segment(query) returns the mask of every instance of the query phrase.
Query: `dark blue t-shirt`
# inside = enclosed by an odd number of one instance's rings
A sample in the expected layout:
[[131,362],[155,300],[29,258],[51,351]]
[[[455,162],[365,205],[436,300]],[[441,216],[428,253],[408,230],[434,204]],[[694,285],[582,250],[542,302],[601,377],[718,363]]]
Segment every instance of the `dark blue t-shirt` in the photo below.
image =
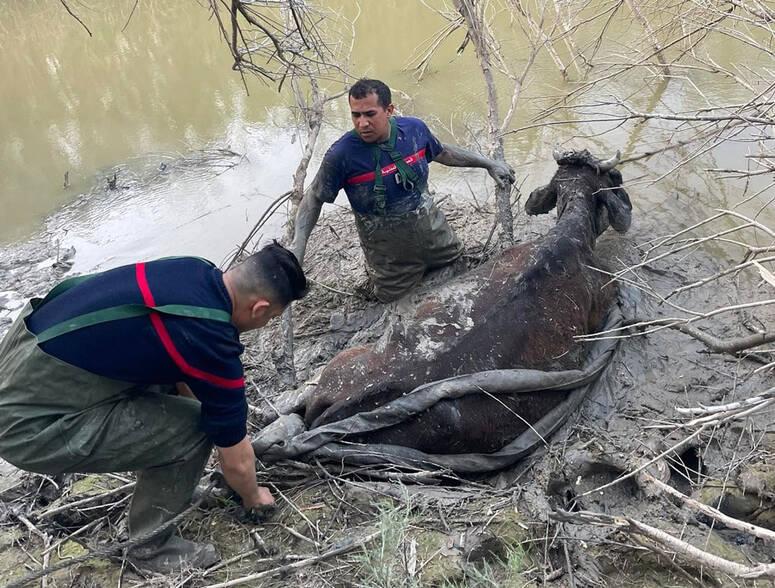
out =
[[[218,447],[230,447],[246,436],[247,407],[240,356],[243,350],[236,327],[230,322],[176,316],[158,315],[179,357],[177,361],[170,356],[149,316],[123,319],[86,327],[39,344],[45,352],[65,362],[100,376],[141,385],[187,383],[202,405],[201,428]],[[79,315],[123,304],[143,304],[143,296],[138,284],[135,265],[127,265],[100,273],[62,293],[34,311],[26,320],[28,330],[37,334],[54,325]],[[156,305],[179,304],[213,308],[232,314],[232,304],[220,270],[206,261],[194,258],[173,258],[144,263],[147,284]]]
[[[334,202],[339,190],[344,189],[354,211],[364,214],[376,214],[373,194],[376,164],[373,153],[373,144],[365,143],[355,132],[348,132],[333,144],[326,153],[318,173],[322,187],[319,198],[324,202]],[[428,164],[444,149],[422,120],[411,117],[395,117],[397,128],[396,149],[419,176],[419,180],[411,190],[396,182],[396,170],[388,152],[382,151],[380,161],[385,189],[386,214],[399,214],[413,210],[417,207],[421,199],[423,189],[427,184]]]

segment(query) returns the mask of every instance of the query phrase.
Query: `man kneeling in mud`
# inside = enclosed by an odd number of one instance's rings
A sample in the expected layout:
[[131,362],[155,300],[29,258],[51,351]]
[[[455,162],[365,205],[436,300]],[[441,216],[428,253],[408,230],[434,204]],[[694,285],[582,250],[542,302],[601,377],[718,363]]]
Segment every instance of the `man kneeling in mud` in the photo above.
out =
[[[137,481],[128,516],[130,541],[142,538],[183,511],[189,505],[214,443],[217,448],[224,477],[241,498],[245,510],[257,512],[275,503],[268,489],[257,485],[254,454],[247,433],[247,409],[239,333],[263,326],[306,291],[306,279],[294,254],[275,242],[224,273],[209,262],[194,257],[170,258],[120,267],[94,275],[72,278],[56,286],[44,299],[32,299],[0,345],[0,456],[21,469],[41,473],[137,471]],[[220,558],[212,545],[195,543],[182,538],[171,528],[130,550],[129,559],[139,567],[165,573],[188,567],[208,567]]]
[[421,280],[426,271],[451,264],[462,254],[462,245],[449,225],[442,211],[435,206],[427,188],[429,163],[435,161],[448,166],[485,168],[500,187],[515,182],[514,171],[506,163],[490,159],[453,145],[441,144],[421,119],[393,116],[394,108],[389,87],[379,80],[360,79],[349,90],[349,105],[354,129],[340,138],[330,147],[312,184],[305,192],[297,213],[294,240],[291,248],[302,263],[309,236],[319,217],[323,203],[334,201],[340,189],[344,189],[352,207],[361,244],[377,298],[384,303],[394,300],[405,294]]

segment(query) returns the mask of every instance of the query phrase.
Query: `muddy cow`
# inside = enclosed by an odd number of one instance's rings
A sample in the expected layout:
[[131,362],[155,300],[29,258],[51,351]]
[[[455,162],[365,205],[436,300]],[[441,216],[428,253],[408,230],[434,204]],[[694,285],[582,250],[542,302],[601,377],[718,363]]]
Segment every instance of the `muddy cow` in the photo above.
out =
[[[622,233],[630,227],[631,203],[622,185],[622,176],[615,168],[619,156],[602,162],[585,151],[554,152],[559,167],[549,184],[531,192],[525,211],[536,216],[557,207],[557,224],[542,238],[507,249],[496,258],[442,286],[417,304],[409,316],[396,318],[374,346],[353,348],[337,354],[322,372],[316,391],[306,404],[305,420],[311,428],[379,407],[427,382],[479,371],[520,367],[545,370],[577,369],[584,363],[584,349],[573,337],[598,330],[616,296],[615,286],[604,286],[609,278],[592,268],[601,266],[594,252],[595,239],[610,226]],[[503,446],[567,397],[566,390],[491,396],[484,392],[446,400],[400,424],[366,434],[354,441],[403,445],[431,453],[492,452]]]

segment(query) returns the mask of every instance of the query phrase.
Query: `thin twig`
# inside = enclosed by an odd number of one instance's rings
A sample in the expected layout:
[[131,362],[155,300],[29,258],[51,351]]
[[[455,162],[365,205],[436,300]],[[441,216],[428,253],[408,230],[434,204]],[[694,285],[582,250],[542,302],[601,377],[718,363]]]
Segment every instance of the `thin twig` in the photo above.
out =
[[66,0],[60,0],[60,2],[65,8],[70,15],[77,20],[86,31],[91,38],[93,36],[91,32],[84,22],[81,20],[77,14],[73,12],[65,1]]

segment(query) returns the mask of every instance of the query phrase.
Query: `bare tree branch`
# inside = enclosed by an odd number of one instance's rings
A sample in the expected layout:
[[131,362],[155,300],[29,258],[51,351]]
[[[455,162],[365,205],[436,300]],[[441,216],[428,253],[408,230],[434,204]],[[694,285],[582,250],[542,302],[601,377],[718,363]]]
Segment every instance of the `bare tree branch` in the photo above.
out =
[[71,16],[80,23],[80,24],[86,31],[91,38],[93,36],[91,32],[84,22],[80,18],[77,14],[73,12],[65,1],[66,0],[60,0],[60,2]]

